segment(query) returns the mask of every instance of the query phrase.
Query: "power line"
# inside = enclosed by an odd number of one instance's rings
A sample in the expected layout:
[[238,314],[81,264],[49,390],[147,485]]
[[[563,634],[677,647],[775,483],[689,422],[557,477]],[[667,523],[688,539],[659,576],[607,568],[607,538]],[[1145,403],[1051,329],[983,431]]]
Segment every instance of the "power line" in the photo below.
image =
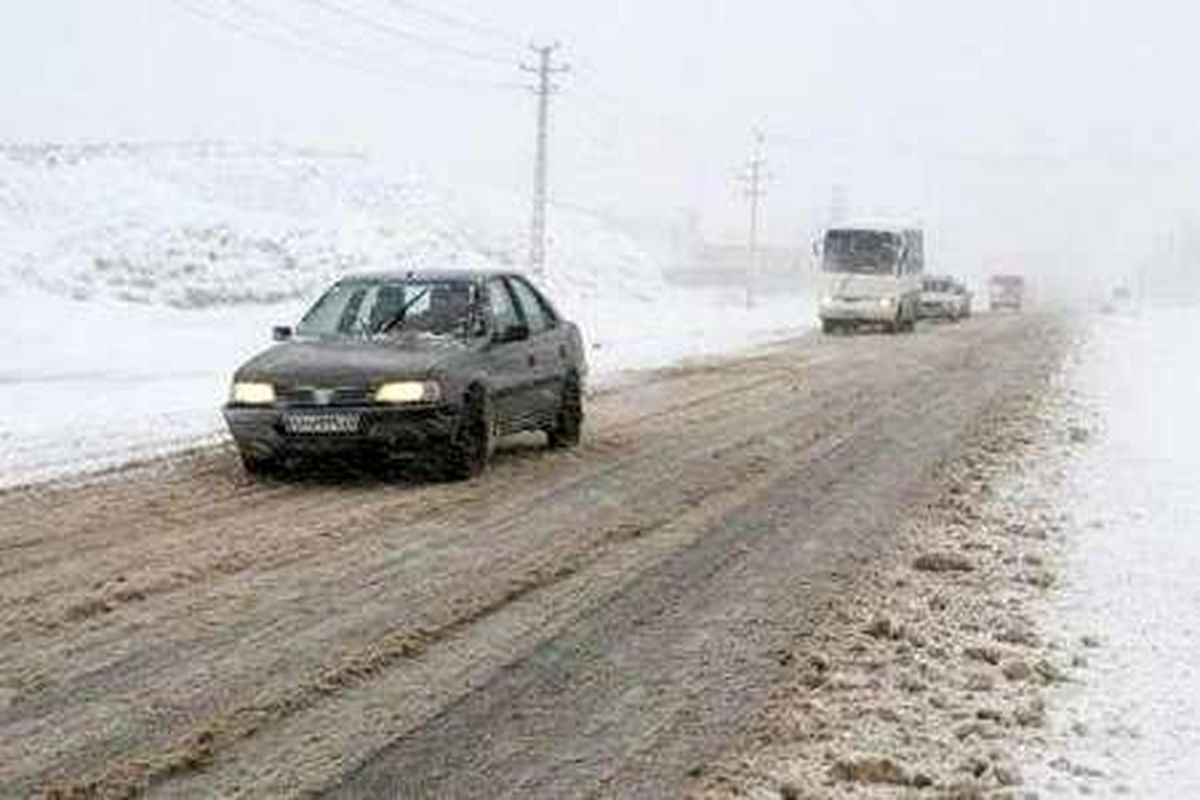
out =
[[511,45],[523,46],[524,41],[519,37],[498,27],[472,20],[465,19],[436,9],[429,8],[408,0],[387,0],[391,5],[407,10],[418,15],[451,27],[456,27],[462,30]]
[[[312,29],[296,24],[289,19],[267,11],[244,0],[226,0],[232,5],[248,15],[285,30],[304,43],[315,45],[346,55],[350,60],[362,63],[360,50],[316,33]],[[406,66],[403,74],[388,70],[381,71],[406,77],[410,75],[429,78],[441,84],[448,84],[464,88],[520,88],[520,84],[513,82],[508,83],[459,78],[448,78],[426,70],[416,69]]]
[[[189,0],[172,0],[176,6],[188,13],[244,37],[275,47],[310,56],[386,82],[460,89],[483,90],[510,90],[522,87],[516,83],[476,81],[467,79],[439,78],[431,73],[405,73],[375,66],[357,58],[357,51],[335,42],[315,39],[300,26],[281,24],[277,18],[271,23],[292,31],[292,37],[282,36],[273,31],[251,27]],[[274,17],[266,12],[252,8],[239,0],[230,0],[245,12],[263,19]]]
[[[573,57],[572,62],[573,90],[565,102],[576,109],[576,114],[563,113],[563,126],[569,125],[575,136],[586,144],[590,152],[595,152],[601,169],[628,169],[644,172],[650,152],[661,153],[666,159],[694,159],[695,136],[693,126],[660,111],[650,110],[622,100],[617,94],[608,91],[578,67]],[[577,84],[580,91],[574,91]]]
[[646,111],[630,107],[628,103],[624,103],[619,96],[606,90],[588,75],[586,71],[582,72],[576,70],[574,74],[577,80],[592,98],[598,102],[608,106],[612,112],[621,111],[639,116],[646,121],[654,123],[662,133],[673,139],[683,142],[691,142],[694,138],[695,125],[661,111]]
[[448,43],[416,33],[350,10],[327,0],[304,0],[304,2],[383,34],[432,50],[476,61],[513,66],[513,59],[471,49],[457,47]]

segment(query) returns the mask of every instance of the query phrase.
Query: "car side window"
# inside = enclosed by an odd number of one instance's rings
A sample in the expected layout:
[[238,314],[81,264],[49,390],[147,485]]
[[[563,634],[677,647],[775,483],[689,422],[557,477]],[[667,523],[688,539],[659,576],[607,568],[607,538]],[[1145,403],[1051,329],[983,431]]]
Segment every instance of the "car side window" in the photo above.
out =
[[495,331],[502,332],[515,325],[520,324],[521,319],[509,290],[502,279],[493,279],[488,282],[487,287],[489,307]]
[[557,312],[541,291],[526,281],[525,284],[536,299],[543,315],[547,321],[548,327],[552,328],[557,326],[560,320]]
[[531,334],[536,335],[552,327],[556,321],[548,314],[544,303],[535,291],[523,279],[513,278],[509,282],[515,294]]

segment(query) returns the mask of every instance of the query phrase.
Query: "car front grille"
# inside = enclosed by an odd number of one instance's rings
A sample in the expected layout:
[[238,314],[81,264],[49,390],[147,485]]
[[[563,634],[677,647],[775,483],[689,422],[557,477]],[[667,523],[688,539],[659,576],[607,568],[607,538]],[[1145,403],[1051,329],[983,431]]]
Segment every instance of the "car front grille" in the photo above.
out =
[[372,393],[369,387],[360,386],[328,387],[295,386],[291,387],[280,387],[278,391],[279,402],[286,406],[336,406],[361,405],[372,401]]

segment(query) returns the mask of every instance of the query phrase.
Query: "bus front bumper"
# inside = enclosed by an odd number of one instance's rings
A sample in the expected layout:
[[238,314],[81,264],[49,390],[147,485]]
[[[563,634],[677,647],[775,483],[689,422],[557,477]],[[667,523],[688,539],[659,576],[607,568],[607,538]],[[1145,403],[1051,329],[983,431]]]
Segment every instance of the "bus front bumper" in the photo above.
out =
[[899,307],[896,298],[826,298],[820,303],[819,316],[821,320],[841,322],[857,322],[884,323],[894,321],[897,317]]

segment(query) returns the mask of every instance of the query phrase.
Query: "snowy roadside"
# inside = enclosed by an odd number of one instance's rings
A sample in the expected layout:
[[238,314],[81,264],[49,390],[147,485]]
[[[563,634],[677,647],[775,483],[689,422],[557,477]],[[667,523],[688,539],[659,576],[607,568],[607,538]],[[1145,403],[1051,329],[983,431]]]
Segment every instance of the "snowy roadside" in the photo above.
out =
[[701,784],[703,797],[810,798],[933,796],[958,798],[1116,796],[1168,799],[1200,796],[1200,586],[1200,429],[1193,412],[1200,404],[1200,381],[1186,345],[1200,336],[1200,316],[1194,308],[1091,319],[1067,363],[1047,389],[982,421],[960,459],[944,468],[937,497],[900,531],[895,549],[864,569],[831,608],[817,610],[812,633],[787,657],[797,674],[757,720],[748,744],[712,767]]
[[1077,364],[1067,377],[1073,400],[1060,414],[1077,441],[1072,455],[1039,491],[1070,514],[1061,544],[1062,579],[1053,593],[1049,616],[1059,647],[1077,653],[1075,679],[1052,692],[1049,747],[1028,754],[1030,786],[1049,796],[1134,796],[1142,798],[1200,797],[1200,644],[1200,421],[1200,378],[1191,346],[1200,336],[1200,311],[1191,308],[1097,319]]
[[6,354],[0,368],[0,486],[92,471],[218,441],[219,413],[231,368],[265,342],[271,323],[280,319],[282,309],[262,306],[199,312],[116,302],[74,301],[35,290],[17,290],[0,295],[0,348]]
[[[0,367],[0,487],[89,472],[225,440],[220,412],[232,370],[253,352],[268,345],[271,325],[295,322],[305,304],[294,303],[193,310],[105,301],[75,301],[34,290],[0,292],[0,349],[5,355]],[[801,296],[779,296],[762,301],[752,312],[718,293],[672,290],[655,299],[626,294],[593,300],[585,296],[567,297],[563,310],[582,326],[589,343],[594,388],[621,381],[628,371],[650,369],[693,358],[738,352],[802,333],[813,325],[811,301]]]

